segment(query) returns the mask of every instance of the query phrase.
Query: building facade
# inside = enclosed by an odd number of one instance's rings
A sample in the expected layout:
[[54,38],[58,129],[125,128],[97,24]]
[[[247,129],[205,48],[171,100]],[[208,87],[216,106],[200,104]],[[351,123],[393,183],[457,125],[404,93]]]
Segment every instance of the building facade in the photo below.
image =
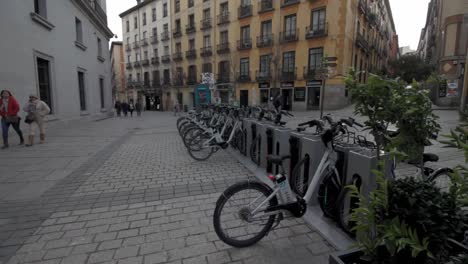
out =
[[51,107],[51,113],[48,120],[56,120],[82,118],[86,116],[98,116],[111,114],[112,104],[110,61],[108,46],[109,40],[113,35],[107,26],[106,5],[106,0],[70,0],[64,1],[42,0],[33,1],[4,1],[0,10],[0,32],[11,32],[0,43],[0,49],[2,53],[2,62],[0,66],[0,80],[2,80],[2,89],[10,89],[22,105],[26,102],[29,94],[36,94]]
[[[240,105],[258,105],[267,104],[270,98],[281,94],[283,109],[294,110],[318,109],[323,100],[325,108],[331,109],[343,107],[350,102],[344,84],[344,77],[351,66],[363,72],[359,78],[364,83],[368,77],[364,71],[378,72],[388,70],[388,61],[398,53],[398,45],[392,16],[388,0],[376,1],[357,0],[349,1],[314,0],[262,0],[258,1],[244,0],[238,1],[216,0],[167,0],[170,5],[171,52],[171,86],[179,102],[190,107],[195,104],[195,92],[198,87],[205,86],[210,87],[212,101],[218,103],[236,103]],[[324,57],[332,57],[334,61],[324,64]]]
[[123,101],[127,100],[128,95],[127,91],[125,61],[125,54],[123,44],[121,41],[115,41],[111,43],[110,55],[111,53],[111,67],[112,75],[111,73],[112,78],[111,78],[113,101]]
[[121,14],[123,30],[123,40],[125,48],[125,56],[127,79],[128,100],[132,100],[141,99],[144,105],[147,110],[168,110],[172,108],[174,99],[171,93],[173,89],[171,85],[171,42],[172,38],[171,29],[171,6],[169,0],[146,0],[144,1],[137,1],[137,5]]
[[467,55],[468,31],[468,3],[463,0],[442,1],[440,0],[431,0],[428,6],[426,25],[422,30],[417,53],[427,62],[435,66],[437,74],[447,82],[433,89],[433,97],[435,104],[443,106],[455,106],[467,100],[464,97],[462,101],[463,87],[467,87],[464,82],[465,68],[465,59]]

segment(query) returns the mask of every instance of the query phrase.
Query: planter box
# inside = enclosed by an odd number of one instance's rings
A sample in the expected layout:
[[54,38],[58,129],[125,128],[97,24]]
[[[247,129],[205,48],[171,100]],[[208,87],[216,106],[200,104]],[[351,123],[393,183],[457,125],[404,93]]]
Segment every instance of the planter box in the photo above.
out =
[[377,253],[379,257],[379,261],[375,262],[371,262],[361,259],[364,253],[360,250],[355,250],[343,251],[334,253],[329,256],[329,264],[363,264],[380,263],[391,264],[395,263],[400,264],[405,264],[409,263],[414,264],[427,264],[427,258],[425,255],[421,255],[416,258],[411,258],[411,252],[405,250],[399,253],[399,255],[391,258],[385,246],[381,246],[377,248]]
[[352,250],[348,251],[343,251],[331,254],[329,257],[329,264],[351,264],[358,263],[359,259],[363,254],[361,250]]

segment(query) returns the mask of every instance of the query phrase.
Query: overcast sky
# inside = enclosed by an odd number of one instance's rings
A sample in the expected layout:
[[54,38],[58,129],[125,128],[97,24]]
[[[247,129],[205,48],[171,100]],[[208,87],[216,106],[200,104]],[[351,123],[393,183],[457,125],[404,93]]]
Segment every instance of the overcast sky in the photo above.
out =
[[[418,44],[421,30],[424,26],[426,18],[428,4],[430,0],[390,0],[394,20],[397,32],[399,36],[399,43],[400,47],[409,45],[412,49],[416,49]],[[130,8],[136,4],[136,0],[107,0],[107,6],[109,25],[110,29],[117,35],[119,40],[122,40],[122,23],[119,14]],[[329,0],[330,2],[339,0]]]

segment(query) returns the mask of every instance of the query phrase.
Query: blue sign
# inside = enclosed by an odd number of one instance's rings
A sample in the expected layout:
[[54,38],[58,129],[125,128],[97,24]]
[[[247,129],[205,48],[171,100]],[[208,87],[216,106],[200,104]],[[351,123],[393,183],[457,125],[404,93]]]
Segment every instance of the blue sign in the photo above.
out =
[[204,104],[206,105],[211,103],[211,93],[208,85],[204,84],[198,84],[194,89],[196,90],[194,91],[195,97],[195,106],[199,106]]

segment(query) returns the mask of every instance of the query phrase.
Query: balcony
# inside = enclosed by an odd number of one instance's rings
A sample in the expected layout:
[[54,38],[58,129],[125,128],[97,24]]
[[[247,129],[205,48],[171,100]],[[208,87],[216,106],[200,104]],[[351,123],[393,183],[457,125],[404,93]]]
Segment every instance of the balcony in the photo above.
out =
[[328,23],[321,23],[319,24],[314,26],[308,27],[306,27],[306,33],[305,38],[308,39],[324,37],[328,35]]
[[133,44],[133,48],[136,49],[138,49],[140,46],[139,42],[137,41],[136,40]]
[[127,62],[129,63],[126,63],[126,69],[132,69],[133,65],[131,62]]
[[222,43],[217,45],[217,52],[218,54],[222,54],[229,53],[230,52],[229,43],[230,42],[225,42],[227,43]]
[[173,79],[173,83],[172,81],[173,86],[183,86],[184,84],[183,78],[183,74],[181,73],[176,73],[176,75]]
[[300,0],[281,0],[281,7],[285,7],[293,5],[301,3],[300,2]]
[[197,79],[196,74],[189,74],[187,78],[186,84],[189,85],[193,85],[197,84]]
[[161,83],[160,79],[157,79],[153,81],[152,84],[152,88],[159,88],[161,87]]
[[203,57],[207,57],[212,56],[212,47],[210,46],[206,46],[208,47],[204,47],[200,49],[200,56]]
[[182,33],[181,28],[177,28],[173,29],[173,36],[174,38],[178,38],[182,36]]
[[144,84],[139,80],[127,79],[127,86],[134,87],[140,87]]
[[175,52],[172,57],[173,61],[182,61],[183,59],[183,57],[182,52]]
[[367,41],[361,33],[358,33],[357,36],[356,41],[356,45],[362,49],[367,53],[369,52],[369,45]]
[[251,81],[250,72],[240,72],[237,79],[239,83],[240,82],[242,83],[245,82],[243,83],[248,82],[250,82]]
[[244,50],[251,49],[252,47],[252,41],[249,37],[248,39],[244,39],[240,40],[237,41],[237,49],[240,50]]
[[170,78],[167,76],[166,75],[163,79],[163,80],[162,84],[165,85],[171,85]]
[[224,12],[226,13],[223,13],[219,15],[218,16],[218,25],[219,25],[231,22],[229,20],[229,12]]
[[210,29],[212,26],[212,19],[210,18],[205,18],[200,21],[201,26],[200,29],[203,30]]
[[230,81],[230,74],[228,73],[221,73],[217,75],[217,83],[229,83]]
[[190,24],[186,25],[186,34],[190,34],[196,32],[196,27],[195,23]]
[[262,35],[257,37],[257,46],[258,48],[267,47],[271,47],[274,43],[274,35],[272,34],[265,34],[267,35]]
[[272,11],[274,10],[273,0],[260,0],[258,4],[258,13],[262,13]]
[[145,38],[140,41],[140,45],[143,47],[148,46],[148,40],[149,39]]
[[241,5],[238,9],[238,18],[240,19],[252,16],[252,11],[253,9],[251,4],[249,5]]
[[171,56],[169,55],[164,55],[161,57],[161,61],[164,63],[170,63],[171,59]]
[[159,42],[158,37],[157,35],[153,35],[152,37],[151,35],[151,41],[150,39],[151,43],[152,44],[157,44]]
[[364,15],[366,15],[366,11],[367,9],[366,7],[367,3],[363,0],[359,0],[358,7],[359,11]]
[[145,80],[143,83],[143,87],[146,88],[146,89],[151,87],[151,84],[149,80]]
[[196,50],[194,49],[192,50],[190,50],[186,51],[186,58],[189,59],[195,59],[197,56]]
[[311,67],[305,66],[303,72],[303,78],[306,80],[313,80],[317,79],[317,72],[318,68],[314,67]]
[[291,69],[287,70],[282,70],[280,73],[280,77],[281,81],[295,81],[297,77],[297,68],[294,68],[293,72]]
[[298,41],[299,30],[297,27],[296,29],[288,30],[290,31],[285,31],[280,33],[280,42],[283,43],[293,42]]
[[149,59],[143,59],[141,62],[142,66],[148,66],[150,64]]
[[256,80],[260,82],[263,81],[269,81],[273,78],[272,77],[271,71],[267,71],[264,70],[260,71],[256,71]]
[[161,35],[161,39],[162,41],[166,41],[170,39],[169,32],[170,31],[164,31],[166,32],[162,32]]
[[127,44],[125,45],[126,51],[131,51],[132,48],[130,44]]
[[151,64],[154,65],[159,65],[160,64],[159,57],[152,57],[151,60]]
[[140,61],[135,61],[133,64],[135,68],[137,68],[141,67],[141,65]]

